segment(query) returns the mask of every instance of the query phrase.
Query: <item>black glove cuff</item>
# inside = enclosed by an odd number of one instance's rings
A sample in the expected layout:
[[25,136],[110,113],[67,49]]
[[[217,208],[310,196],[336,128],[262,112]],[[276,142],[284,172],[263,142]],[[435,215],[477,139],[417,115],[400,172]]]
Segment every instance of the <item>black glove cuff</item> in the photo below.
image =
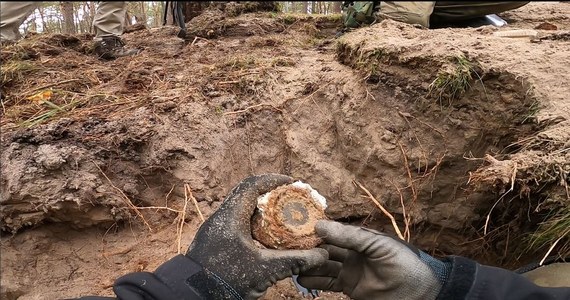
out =
[[477,262],[458,256],[452,256],[442,260],[446,263],[451,263],[451,270],[449,276],[443,286],[436,300],[453,299],[465,299],[468,293],[474,284],[477,267]]
[[[159,279],[167,285],[182,299],[188,299],[189,294],[198,295],[203,299],[230,299],[243,300],[243,298],[227,283],[217,275],[211,272],[187,256],[179,254],[160,266],[154,273]],[[191,299],[195,299],[195,297],[190,296]]]

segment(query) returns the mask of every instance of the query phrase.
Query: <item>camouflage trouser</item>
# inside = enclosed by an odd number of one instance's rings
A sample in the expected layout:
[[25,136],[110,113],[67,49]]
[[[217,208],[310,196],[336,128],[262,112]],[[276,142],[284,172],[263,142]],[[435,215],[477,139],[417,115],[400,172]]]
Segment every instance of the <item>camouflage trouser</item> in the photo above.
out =
[[[10,2],[0,1],[0,39],[3,40],[15,41],[21,38],[19,27],[28,17],[42,2]],[[93,25],[96,35],[95,39],[98,40],[105,36],[118,36],[122,34],[124,25],[126,9],[126,2],[99,2],[95,17],[94,18]]]
[[518,8],[530,2],[502,2],[448,1],[381,1],[379,16],[393,19],[399,21],[412,24],[418,24],[428,28],[433,24],[451,23],[463,21],[484,16],[490,14],[494,14]]
[[547,287],[570,287],[570,263],[554,263],[541,267],[537,268],[533,270],[522,274],[522,275],[530,280],[536,284],[540,286]]
[[521,2],[509,2],[465,1],[436,1],[433,12],[430,17],[430,23],[434,24],[439,23],[450,23],[467,20],[491,14],[495,14],[521,7],[529,3],[531,1]]

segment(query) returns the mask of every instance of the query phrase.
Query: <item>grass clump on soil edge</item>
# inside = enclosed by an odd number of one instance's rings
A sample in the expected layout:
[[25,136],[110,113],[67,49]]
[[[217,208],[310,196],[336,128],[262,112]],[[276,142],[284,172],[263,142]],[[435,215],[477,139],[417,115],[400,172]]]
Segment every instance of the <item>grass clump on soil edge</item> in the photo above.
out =
[[[517,232],[510,243],[517,245],[514,250],[520,258],[534,253],[545,256],[552,255],[557,255],[561,257],[570,257],[570,195],[568,187],[570,168],[570,164],[565,153],[570,149],[563,149],[546,153],[537,150],[525,149],[523,151],[510,155],[509,159],[497,160],[489,155],[485,157],[486,165],[481,167],[470,175],[470,184],[476,189],[483,187],[495,187],[500,195],[495,204],[488,213],[484,233],[488,240],[509,239],[509,232]],[[493,234],[487,234],[495,229]]]
[[454,62],[444,70],[439,72],[436,78],[429,86],[428,95],[435,97],[442,107],[444,103],[448,106],[452,105],[452,101],[460,98],[469,90],[474,75],[478,76],[476,70],[476,64],[470,61],[464,55],[459,55],[453,58]]
[[541,223],[536,231],[528,237],[529,248],[548,249],[548,250],[545,256],[548,256],[555,247],[559,246],[558,252],[561,257],[570,257],[570,206],[556,208],[551,215],[547,217],[545,221]]

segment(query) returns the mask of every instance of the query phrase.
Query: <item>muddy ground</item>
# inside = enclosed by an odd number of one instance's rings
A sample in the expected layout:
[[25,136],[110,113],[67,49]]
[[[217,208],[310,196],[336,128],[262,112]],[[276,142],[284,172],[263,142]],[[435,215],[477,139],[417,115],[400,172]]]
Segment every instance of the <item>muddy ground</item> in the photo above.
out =
[[[394,215],[407,239],[433,255],[461,254],[492,265],[515,268],[543,255],[558,235],[541,244],[530,244],[528,236],[537,230],[544,217],[568,207],[568,174],[570,170],[570,104],[567,100],[570,65],[570,3],[536,3],[502,15],[511,25],[500,29],[492,27],[426,30],[388,20],[335,38],[340,25],[338,17],[282,15],[271,13],[244,14],[232,18],[212,9],[189,22],[190,33],[199,37],[186,44],[175,36],[177,29],[168,27],[133,31],[124,35],[129,47],[141,48],[140,55],[102,62],[90,54],[91,36],[31,35],[17,45],[2,49],[1,195],[0,224],[2,228],[1,299],[53,299],[93,294],[111,295],[112,280],[130,271],[152,270],[187,246],[201,222],[198,211],[207,218],[219,205],[228,191],[247,175],[271,172],[288,174],[309,183],[329,200],[328,217],[394,233],[389,221],[357,184],[361,184]],[[266,299],[300,299],[288,280],[268,292]],[[536,28],[537,38],[501,38],[496,31]],[[563,239],[553,253],[567,250]],[[325,294],[325,299],[343,299],[340,294]]]

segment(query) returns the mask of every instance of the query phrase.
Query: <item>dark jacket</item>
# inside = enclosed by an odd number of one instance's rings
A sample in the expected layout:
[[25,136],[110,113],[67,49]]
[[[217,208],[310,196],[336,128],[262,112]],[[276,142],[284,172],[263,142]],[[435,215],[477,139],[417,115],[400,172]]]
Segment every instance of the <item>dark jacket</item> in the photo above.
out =
[[[509,300],[534,299],[547,300],[551,299],[564,300],[570,299],[570,288],[549,288],[537,286],[525,277],[514,272],[499,268],[481,265],[474,261],[461,257],[454,256],[446,259],[452,262],[452,269],[447,282],[443,287],[439,295],[438,300],[466,299],[471,300]],[[224,288],[220,286],[214,286],[206,277],[205,272],[201,266],[183,255],[179,255],[157,269],[154,273],[142,272],[128,274],[120,278],[115,282],[114,291],[118,299],[127,300],[152,300],[174,299],[195,300],[212,299],[207,296],[202,296],[211,288]],[[114,298],[96,297],[85,297],[81,300],[101,300]],[[236,297],[227,299],[241,299]]]
[[450,299],[483,300],[519,300],[526,299],[548,300],[553,299],[562,300],[566,300],[570,299],[570,287],[558,288],[554,288],[540,287],[521,275],[511,271],[503,269],[479,264],[477,262],[461,257],[451,257],[446,258],[452,262],[452,269],[448,280],[442,289],[437,300]]

